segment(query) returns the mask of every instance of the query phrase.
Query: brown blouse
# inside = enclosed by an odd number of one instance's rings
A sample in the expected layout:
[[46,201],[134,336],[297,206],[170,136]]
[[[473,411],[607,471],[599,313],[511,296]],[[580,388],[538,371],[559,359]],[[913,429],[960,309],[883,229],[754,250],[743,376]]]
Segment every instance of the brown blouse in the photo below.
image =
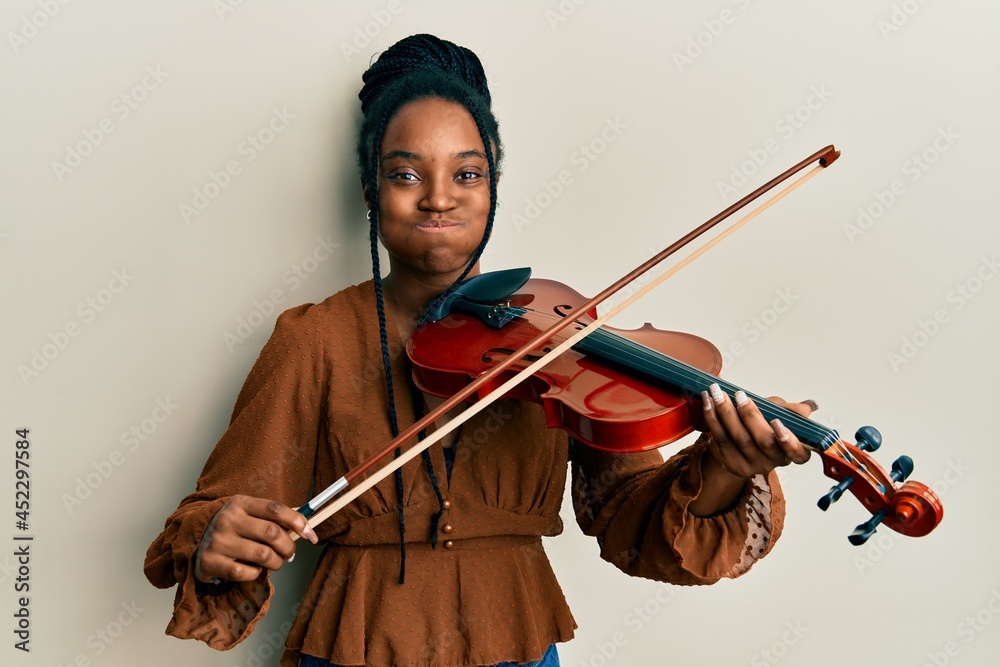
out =
[[[559,514],[569,461],[573,462],[573,502],[581,529],[599,540],[601,556],[629,574],[684,585],[705,584],[742,574],[771,548],[781,531],[785,505],[775,475],[754,477],[734,509],[706,519],[687,513],[687,505],[700,492],[700,458],[707,450],[704,438],[664,463],[659,453],[613,455],[574,445],[562,431],[548,429],[539,405],[503,400],[464,424],[457,443],[452,478],[447,480],[442,447],[435,445],[429,451],[445,503],[437,549],[430,547],[431,516],[441,508],[421,459],[402,467],[406,526],[406,578],[400,586],[396,484],[391,475],[316,529],[326,546],[288,637],[281,666],[293,667],[303,652],[343,665],[458,667],[538,660],[551,643],[571,640],[576,626],[539,538],[559,534],[563,527]],[[245,639],[266,611],[273,588],[267,574],[214,596],[196,593],[192,557],[208,522],[234,493],[274,499],[295,508],[391,440],[372,281],[345,289],[317,305],[307,304],[283,312],[238,396],[230,424],[203,469],[195,492],[184,498],[146,554],[145,575],[158,588],[178,587],[168,635],[201,640],[216,649],[228,649]],[[401,429],[413,421],[409,371],[401,343],[391,336],[396,404]]]

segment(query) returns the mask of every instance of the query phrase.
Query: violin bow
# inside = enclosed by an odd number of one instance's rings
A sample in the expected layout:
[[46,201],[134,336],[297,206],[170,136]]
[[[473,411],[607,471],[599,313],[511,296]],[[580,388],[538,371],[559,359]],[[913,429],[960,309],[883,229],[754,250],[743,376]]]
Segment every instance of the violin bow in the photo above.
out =
[[[469,419],[479,413],[651,290],[686,266],[839,158],[840,152],[830,144],[801,161],[720,212],[631,271],[614,283],[566,315],[449,398],[401,433],[383,448],[368,458],[298,509],[308,519],[309,527],[317,526]],[[359,479],[381,460],[414,438],[422,431],[506,370],[623,288],[727,218],[799,172],[815,163],[814,167],[711,240],[638,290],[486,395],[481,397],[460,413],[369,476]],[[288,533],[293,540],[299,537],[293,530]]]

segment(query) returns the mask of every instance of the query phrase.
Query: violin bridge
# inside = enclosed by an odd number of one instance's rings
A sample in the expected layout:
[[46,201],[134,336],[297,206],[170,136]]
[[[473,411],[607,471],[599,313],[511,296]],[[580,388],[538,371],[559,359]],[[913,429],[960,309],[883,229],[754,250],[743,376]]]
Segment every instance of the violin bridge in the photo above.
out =
[[511,306],[509,300],[506,304],[494,306],[486,315],[486,323],[493,328],[499,329],[528,312],[525,308]]

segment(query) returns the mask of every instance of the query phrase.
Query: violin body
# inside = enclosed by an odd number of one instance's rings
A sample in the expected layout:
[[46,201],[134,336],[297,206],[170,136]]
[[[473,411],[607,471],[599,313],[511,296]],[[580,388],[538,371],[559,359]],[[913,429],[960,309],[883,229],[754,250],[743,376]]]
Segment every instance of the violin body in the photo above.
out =
[[[576,439],[592,447],[611,452],[631,452],[651,450],[670,443],[692,432],[700,422],[700,397],[679,394],[676,388],[651,380],[587,354],[570,349],[514,390],[510,397],[539,403],[544,406],[548,427],[564,429]],[[441,397],[451,396],[552,325],[553,321],[586,302],[586,298],[571,288],[552,280],[530,279],[521,291],[506,298],[511,306],[525,308],[527,312],[501,328],[493,330],[475,316],[454,312],[417,330],[406,345],[413,366],[413,379],[422,392]],[[648,324],[636,330],[604,329],[716,376],[722,368],[722,355],[711,342],[688,333],[659,330]],[[534,351],[477,392],[481,398],[593,319],[583,317],[565,336],[559,336],[544,347]]]

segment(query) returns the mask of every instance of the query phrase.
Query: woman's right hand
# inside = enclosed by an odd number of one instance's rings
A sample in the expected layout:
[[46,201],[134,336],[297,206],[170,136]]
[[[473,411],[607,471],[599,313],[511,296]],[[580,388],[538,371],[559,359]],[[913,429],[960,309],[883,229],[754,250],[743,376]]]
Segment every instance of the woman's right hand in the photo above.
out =
[[242,582],[256,580],[263,569],[276,570],[294,557],[295,545],[287,531],[293,531],[316,545],[318,538],[303,515],[291,508],[275,501],[236,494],[217,512],[209,523],[194,555],[194,574],[199,581],[210,582],[215,578]]

